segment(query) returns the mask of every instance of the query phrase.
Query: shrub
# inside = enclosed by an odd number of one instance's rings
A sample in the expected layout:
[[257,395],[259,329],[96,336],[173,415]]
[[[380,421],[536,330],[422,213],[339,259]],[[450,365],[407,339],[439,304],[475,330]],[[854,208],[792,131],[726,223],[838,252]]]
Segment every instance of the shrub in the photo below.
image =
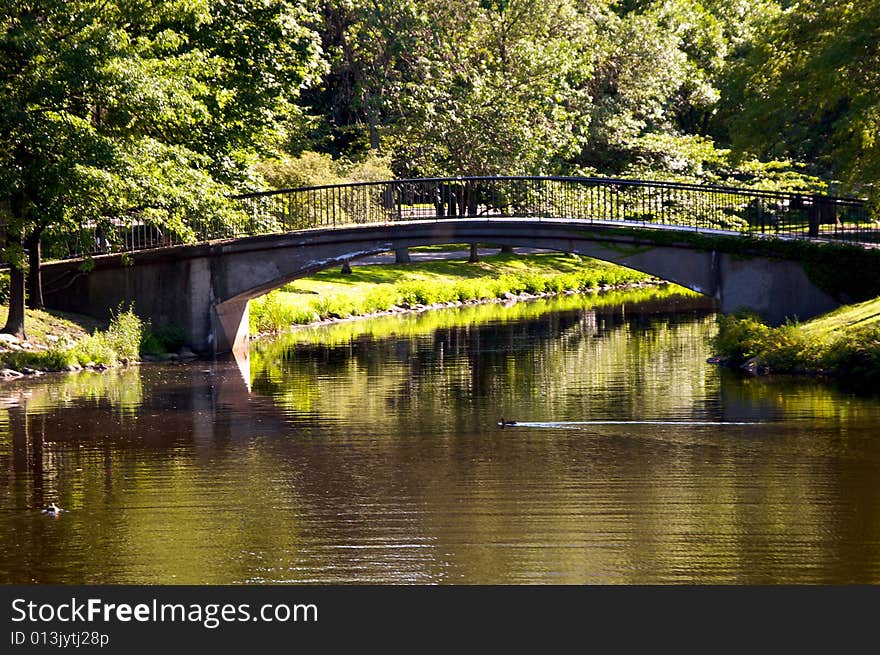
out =
[[310,307],[320,318],[345,317],[358,313],[361,308],[352,301],[342,296],[334,295],[333,296],[321,297],[317,298],[311,302]]
[[456,283],[453,287],[452,292],[455,296],[455,300],[463,302],[478,299],[478,288],[475,282],[468,280],[464,280]]
[[293,317],[290,307],[280,299],[277,293],[273,292],[251,302],[249,307],[251,327],[259,332],[277,332],[287,329],[293,322]]
[[520,284],[521,290],[531,294],[535,294],[543,292],[545,287],[545,281],[544,277],[536,274],[529,273],[525,273],[520,276]]
[[757,316],[751,313],[740,312],[732,315],[718,315],[718,331],[714,340],[715,351],[720,355],[727,358],[734,364],[740,364],[759,354],[763,341],[769,332],[770,328],[763,324]]
[[400,296],[401,302],[406,305],[427,304],[432,304],[438,301],[436,291],[430,284],[420,280],[412,280],[399,283],[397,286]]
[[803,372],[817,369],[821,346],[814,338],[808,337],[794,322],[774,329],[768,329],[760,341],[758,348],[758,355],[766,366],[773,372]]
[[389,285],[381,285],[369,291],[363,301],[363,307],[365,312],[369,313],[388,310],[399,302],[399,293],[395,288]]
[[96,364],[103,364],[109,366],[113,366],[119,363],[120,359],[107,338],[107,333],[95,332],[94,334],[86,336],[79,340],[73,348],[72,353],[75,358],[77,363],[81,365]]
[[871,327],[850,332],[846,337],[839,338],[829,345],[824,354],[822,361],[822,367],[835,372],[838,377],[851,382],[866,382],[872,385],[880,385],[880,327]]
[[142,321],[134,312],[132,306],[124,310],[121,305],[113,315],[107,331],[101,335],[92,335],[96,339],[103,342],[98,350],[103,353],[105,348],[113,352],[116,359],[123,362],[136,361],[140,352],[140,346],[144,330]]
[[164,324],[152,330],[152,333],[161,345],[165,352],[176,352],[180,350],[186,342],[186,333],[180,326],[169,324]]

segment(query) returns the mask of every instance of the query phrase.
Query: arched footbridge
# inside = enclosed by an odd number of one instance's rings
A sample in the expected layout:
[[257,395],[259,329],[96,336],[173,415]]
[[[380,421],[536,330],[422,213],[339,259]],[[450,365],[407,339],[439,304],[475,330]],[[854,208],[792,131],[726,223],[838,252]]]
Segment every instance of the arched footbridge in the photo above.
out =
[[239,208],[234,221],[198,220],[185,236],[142,224],[128,225],[111,235],[90,233],[86,241],[94,248],[89,258],[50,262],[43,266],[44,299],[48,307],[103,317],[122,303],[133,302],[137,313],[155,325],[174,325],[184,329],[191,347],[200,353],[229,351],[245,345],[248,337],[248,301],[290,281],[359,257],[403,248],[450,243],[481,243],[571,252],[631,267],[717,298],[723,312],[748,307],[775,323],[793,315],[803,319],[832,309],[847,298],[811,276],[802,245],[811,241],[817,249],[845,242],[863,249],[880,240],[880,228],[870,219],[864,202],[858,199],[712,186],[599,178],[525,177],[400,180],[303,188],[248,194],[230,199]]

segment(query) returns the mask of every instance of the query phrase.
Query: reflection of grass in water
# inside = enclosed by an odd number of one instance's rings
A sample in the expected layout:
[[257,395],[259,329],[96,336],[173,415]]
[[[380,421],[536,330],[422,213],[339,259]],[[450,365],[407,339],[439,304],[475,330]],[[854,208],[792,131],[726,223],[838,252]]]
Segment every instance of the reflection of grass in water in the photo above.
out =
[[61,376],[41,379],[28,384],[28,411],[32,412],[68,404],[76,401],[87,400],[98,402],[104,400],[112,407],[125,414],[134,414],[143,402],[144,397],[139,367],[126,367],[113,369],[104,372],[82,371]]
[[[252,389],[292,412],[313,413],[401,433],[448,415],[451,406],[485,401],[501,415],[527,420],[582,416],[582,397],[571,389],[583,388],[586,379],[597,388],[632,388],[656,416],[688,416],[696,398],[718,372],[704,363],[715,324],[709,317],[674,326],[666,319],[632,322],[611,320],[606,330],[601,317],[648,315],[704,306],[694,302],[696,294],[676,288],[652,287],[596,294],[567,296],[506,306],[494,304],[354,321],[298,330],[271,341],[253,343],[251,350]],[[601,402],[590,410],[602,417],[630,418],[629,408]],[[506,349],[510,335],[517,335],[522,348]],[[640,379],[665,379],[662,385],[640,385]]]
[[552,312],[633,304],[653,300],[672,300],[676,298],[694,298],[700,295],[676,285],[629,289],[590,294],[577,294],[561,296],[536,302],[520,302],[507,306],[497,303],[476,305],[406,314],[375,317],[368,320],[350,321],[326,325],[302,327],[270,341],[256,341],[252,343],[251,352],[255,358],[252,363],[255,371],[259,369],[258,361],[262,353],[272,352],[302,343],[318,343],[326,345],[344,344],[359,338],[411,337],[427,335],[439,329],[484,324],[499,320],[510,321],[536,318]]

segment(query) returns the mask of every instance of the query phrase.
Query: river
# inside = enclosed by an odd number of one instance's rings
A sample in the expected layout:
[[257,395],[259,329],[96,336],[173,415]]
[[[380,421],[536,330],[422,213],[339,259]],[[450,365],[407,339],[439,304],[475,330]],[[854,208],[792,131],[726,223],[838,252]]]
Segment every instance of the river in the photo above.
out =
[[[254,343],[248,360],[153,365],[8,382],[0,388],[0,583],[148,584],[309,583],[879,583],[880,572],[880,400],[812,380],[749,378],[707,363],[716,319],[705,301],[669,290],[644,291],[436,311],[305,329],[276,340]],[[58,517],[44,516],[38,509],[52,500],[67,510]]]

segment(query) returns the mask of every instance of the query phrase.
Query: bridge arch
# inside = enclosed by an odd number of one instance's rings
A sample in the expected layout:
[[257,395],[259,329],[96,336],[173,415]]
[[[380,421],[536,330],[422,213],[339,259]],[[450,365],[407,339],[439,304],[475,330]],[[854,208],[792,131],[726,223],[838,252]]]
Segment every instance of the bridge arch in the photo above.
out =
[[95,315],[105,314],[125,301],[134,301],[137,312],[155,325],[172,324],[182,327],[188,335],[190,348],[201,353],[229,351],[245,347],[248,336],[248,301],[290,281],[355,258],[402,248],[451,243],[484,243],[570,252],[620,264],[676,283],[717,299],[723,312],[748,306],[772,322],[782,322],[788,315],[806,318],[834,308],[840,303],[810,282],[800,262],[764,257],[737,256],[669,238],[651,240],[615,225],[579,220],[521,218],[446,218],[304,230],[119,255],[94,257],[94,268],[85,275],[74,262],[58,262],[44,266],[44,294],[49,307]]

